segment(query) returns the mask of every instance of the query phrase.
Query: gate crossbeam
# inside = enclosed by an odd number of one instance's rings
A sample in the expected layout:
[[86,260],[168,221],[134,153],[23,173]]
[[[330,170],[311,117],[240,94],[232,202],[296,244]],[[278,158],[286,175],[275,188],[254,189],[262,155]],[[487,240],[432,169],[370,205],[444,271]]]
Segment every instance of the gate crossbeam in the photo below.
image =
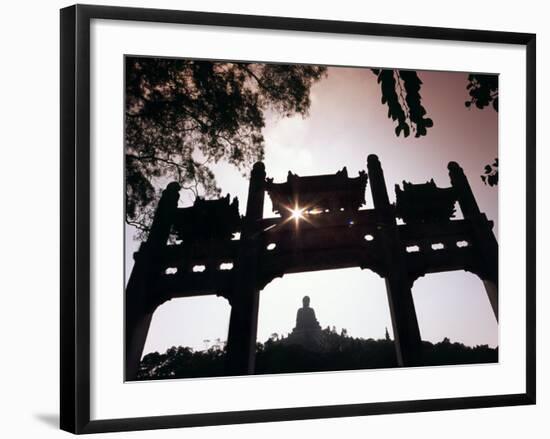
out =
[[[301,224],[299,230],[293,222],[284,224],[282,219],[271,220],[261,223],[261,227],[268,225],[268,229],[257,236],[263,247],[260,253],[261,278],[265,284],[284,273],[294,273],[329,269],[359,267],[371,269],[383,277],[390,267],[385,267],[378,244],[378,228],[372,221],[361,221],[361,217],[373,219],[372,210],[361,212],[351,220],[344,216],[331,221],[328,214],[317,215],[309,223]],[[231,241],[227,243],[205,244],[196,252],[183,245],[171,245],[166,247],[165,265],[179,268],[181,272],[161,275],[157,289],[164,292],[165,299],[213,294],[223,295],[224,288],[231,280],[233,267],[239,266],[238,253],[239,241]],[[411,275],[413,278],[429,273],[467,269],[474,271],[472,244],[467,241],[472,228],[468,220],[453,220],[443,224],[401,225],[397,226]],[[224,271],[219,267],[224,263],[233,265],[231,270]],[[198,265],[204,267],[204,271],[195,273],[191,270]],[[320,226],[321,216],[325,226]],[[443,248],[432,248],[439,245]]]

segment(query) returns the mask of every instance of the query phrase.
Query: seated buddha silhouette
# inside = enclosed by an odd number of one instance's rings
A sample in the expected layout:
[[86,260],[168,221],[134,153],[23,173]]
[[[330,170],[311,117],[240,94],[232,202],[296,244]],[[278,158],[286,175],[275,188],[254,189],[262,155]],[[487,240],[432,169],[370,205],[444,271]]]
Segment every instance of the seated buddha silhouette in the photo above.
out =
[[304,296],[302,300],[303,307],[298,309],[297,313],[296,322],[296,326],[293,331],[297,331],[320,330],[320,325],[316,318],[314,309],[310,307],[310,300],[309,296]]

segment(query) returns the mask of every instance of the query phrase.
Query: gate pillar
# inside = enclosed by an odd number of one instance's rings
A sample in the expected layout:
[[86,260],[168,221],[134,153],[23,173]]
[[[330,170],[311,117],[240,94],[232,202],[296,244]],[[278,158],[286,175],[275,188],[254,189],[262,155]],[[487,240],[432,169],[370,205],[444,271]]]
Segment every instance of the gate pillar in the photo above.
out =
[[230,320],[227,345],[227,360],[226,369],[229,374],[234,375],[253,374],[255,366],[256,344],[259,300],[259,292],[257,274],[262,242],[260,237],[259,222],[263,217],[263,211],[265,192],[265,168],[263,163],[257,162],[253,167],[250,180],[245,220],[241,234],[241,251],[236,269],[235,281],[228,295],[232,306]]
[[455,162],[449,162],[448,167],[451,184],[454,190],[464,218],[470,221],[474,243],[472,243],[476,257],[473,266],[468,268],[481,278],[485,287],[489,301],[495,316],[498,322],[498,244],[492,230],[492,224],[480,210],[474,196],[467,178],[464,173],[462,168]]
[[422,364],[422,343],[411,290],[412,282],[407,267],[405,249],[400,238],[393,208],[390,204],[382,168],[377,155],[369,155],[367,162],[368,175],[375,209],[378,215],[378,229],[377,238],[379,242],[379,248],[383,251],[385,280],[394,336],[398,366],[413,366]]
[[126,289],[125,300],[125,380],[136,380],[140,362],[150,325],[153,313],[162,300],[153,287],[162,271],[159,262],[161,252],[167,242],[170,232],[172,218],[177,208],[181,186],[174,182],[169,184],[163,192],[157,208],[147,240],[135,255],[135,263]]

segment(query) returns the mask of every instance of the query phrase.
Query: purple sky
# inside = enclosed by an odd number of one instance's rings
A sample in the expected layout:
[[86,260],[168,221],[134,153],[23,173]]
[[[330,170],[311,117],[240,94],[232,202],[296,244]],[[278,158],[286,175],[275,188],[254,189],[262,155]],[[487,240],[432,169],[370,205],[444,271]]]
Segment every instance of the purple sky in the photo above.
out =
[[[288,169],[300,175],[332,174],[346,165],[350,176],[356,176],[359,170],[366,169],[366,158],[371,152],[378,155],[385,173],[390,199],[394,201],[393,185],[404,180],[420,184],[432,178],[441,187],[449,186],[447,163],[454,159],[464,168],[480,207],[494,223],[498,233],[498,190],[484,185],[479,177],[485,164],[490,163],[498,156],[498,115],[491,107],[481,110],[465,108],[467,73],[457,73],[420,71],[423,103],[434,123],[426,137],[395,137],[394,122],[387,118],[387,107],[380,102],[380,89],[372,72],[368,69],[330,67],[327,76],[314,86],[311,93],[312,104],[308,117],[283,118],[268,113],[264,134],[266,146],[265,162],[267,175],[277,182],[285,181]],[[285,334],[293,329],[297,309],[304,295],[309,295],[321,325],[347,329],[350,336],[382,338],[386,327],[392,332],[384,280],[369,270],[347,269],[288,275],[271,282],[261,293],[257,341],[265,341],[272,333]],[[498,328],[481,281],[469,272],[454,272],[428,275],[415,282],[413,292],[422,338],[436,343],[444,337],[470,345],[487,344],[494,346],[498,344]],[[172,345],[186,345],[200,350],[219,339],[226,340],[230,309],[226,299],[212,296],[172,300],[162,305],[154,315],[143,354],[157,350],[162,352]],[[239,197],[241,213],[245,211],[248,182],[238,171],[225,163],[213,167],[223,193]],[[126,236],[127,242],[126,269],[128,278],[133,262],[131,256],[138,246],[133,237],[133,229],[127,225]],[[186,206],[193,202],[189,194],[182,192],[181,205]],[[273,216],[268,196],[263,210],[266,216]],[[372,208],[369,186],[367,186],[367,208]]]

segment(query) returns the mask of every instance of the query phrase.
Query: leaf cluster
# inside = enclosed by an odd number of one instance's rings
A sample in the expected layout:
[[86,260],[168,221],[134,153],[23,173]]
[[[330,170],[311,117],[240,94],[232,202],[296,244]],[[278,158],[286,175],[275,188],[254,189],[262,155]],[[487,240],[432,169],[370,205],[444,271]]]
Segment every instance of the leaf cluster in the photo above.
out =
[[479,109],[482,109],[492,104],[493,109],[498,112],[498,75],[476,74],[469,74],[467,88],[469,92],[470,99],[465,102],[465,106],[469,108],[473,105]]
[[494,163],[486,165],[484,169],[484,173],[481,177],[482,181],[487,185],[492,186],[496,186],[498,183],[498,175],[499,177],[498,168],[498,158],[495,158]]
[[326,74],[326,67],[272,64],[238,63],[140,57],[127,57],[125,83],[125,156],[126,178],[126,221],[146,230],[150,216],[151,202],[158,198],[160,186],[172,180],[177,181],[194,195],[209,198],[219,196],[221,192],[217,184],[211,165],[221,161],[231,164],[243,173],[250,169],[253,163],[264,158],[264,138],[262,132],[265,122],[265,112],[269,110],[287,117],[297,114],[305,116],[310,106],[310,87]]
[[399,137],[402,132],[405,138],[413,132],[416,138],[427,135],[427,129],[433,126],[433,120],[425,115],[428,113],[422,104],[420,92],[422,83],[416,71],[402,70],[378,69],[371,69],[376,76],[382,92],[381,103],[388,106],[388,117],[397,123],[395,130],[395,134]]

